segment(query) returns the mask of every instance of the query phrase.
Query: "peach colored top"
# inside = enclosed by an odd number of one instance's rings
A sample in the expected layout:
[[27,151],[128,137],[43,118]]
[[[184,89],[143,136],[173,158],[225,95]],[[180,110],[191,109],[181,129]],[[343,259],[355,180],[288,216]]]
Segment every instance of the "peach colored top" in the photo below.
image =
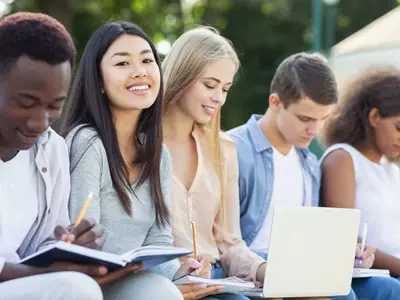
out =
[[172,222],[174,242],[177,247],[182,247],[193,249],[192,233],[190,224],[193,220],[196,224],[198,254],[211,255],[214,261],[219,261],[228,276],[236,276],[255,281],[258,268],[265,261],[249,249],[241,238],[240,221],[237,153],[235,143],[221,133],[221,148],[223,156],[224,170],[223,176],[226,202],[226,212],[225,216],[226,222],[224,226],[219,226],[218,220],[219,216],[221,196],[218,175],[212,161],[205,130],[195,126],[192,135],[196,142],[198,158],[198,168],[193,183],[188,191],[177,177],[173,176],[171,201],[172,205]]

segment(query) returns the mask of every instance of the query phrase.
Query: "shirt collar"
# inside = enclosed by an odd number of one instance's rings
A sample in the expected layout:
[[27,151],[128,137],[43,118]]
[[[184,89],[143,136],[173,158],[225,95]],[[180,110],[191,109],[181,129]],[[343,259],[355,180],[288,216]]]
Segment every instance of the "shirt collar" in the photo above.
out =
[[[269,141],[265,136],[263,131],[258,123],[258,120],[263,116],[258,114],[253,114],[250,118],[247,123],[248,130],[251,138],[255,146],[255,148],[257,152],[261,152],[270,149],[272,149],[272,146]],[[308,148],[299,148],[295,147],[302,156],[306,159],[308,158],[311,152]]]
[[268,149],[272,149],[272,147],[270,143],[266,137],[265,136],[261,128],[258,123],[258,120],[263,116],[261,115],[253,114],[250,118],[247,123],[248,130],[251,138],[255,146],[255,148],[257,152],[261,152]]
[[39,145],[42,145],[46,143],[50,138],[51,135],[53,131],[50,126],[40,135],[40,136],[37,141],[38,146]]

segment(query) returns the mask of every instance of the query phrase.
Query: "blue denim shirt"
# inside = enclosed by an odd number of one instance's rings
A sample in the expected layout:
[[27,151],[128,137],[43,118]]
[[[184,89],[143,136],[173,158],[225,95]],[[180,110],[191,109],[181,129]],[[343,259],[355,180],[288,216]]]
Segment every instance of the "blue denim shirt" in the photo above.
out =
[[[252,115],[246,124],[235,128],[227,132],[230,137],[235,140],[237,147],[239,170],[240,223],[243,238],[248,246],[252,243],[259,232],[267,215],[272,195],[274,175],[273,154],[272,146],[265,136],[257,121],[261,118],[261,115]],[[311,193],[311,206],[318,206],[319,202],[319,191],[320,187],[321,173],[317,158],[307,149],[300,149],[296,148],[299,154],[303,168],[303,183],[311,188],[304,188],[304,200],[310,198],[308,193]],[[287,186],[290,187],[290,181]]]

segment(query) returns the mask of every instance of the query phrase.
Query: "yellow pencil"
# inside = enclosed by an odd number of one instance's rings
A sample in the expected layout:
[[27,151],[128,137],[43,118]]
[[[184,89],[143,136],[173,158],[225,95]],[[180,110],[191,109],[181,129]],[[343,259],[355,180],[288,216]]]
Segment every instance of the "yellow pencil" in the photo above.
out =
[[76,227],[80,224],[84,217],[86,213],[88,207],[92,199],[93,195],[93,193],[90,193],[87,197],[84,204],[76,221],[74,224],[74,227]]
[[197,261],[198,257],[197,249],[196,232],[196,226],[195,222],[191,222],[192,235],[193,243],[194,253],[194,257]]
[[[73,227],[77,227],[81,222],[83,219],[85,215],[89,205],[92,199],[93,195],[93,193],[89,193],[89,194],[86,199],[84,204],[76,221],[73,226]],[[71,241],[68,241],[68,243],[71,243]]]

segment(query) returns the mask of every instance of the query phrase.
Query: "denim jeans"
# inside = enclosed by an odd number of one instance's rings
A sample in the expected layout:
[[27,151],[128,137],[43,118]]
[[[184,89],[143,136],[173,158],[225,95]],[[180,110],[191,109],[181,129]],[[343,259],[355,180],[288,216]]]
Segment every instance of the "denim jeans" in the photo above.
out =
[[358,300],[393,300],[400,299],[400,282],[397,278],[377,277],[370,277],[372,278],[356,279],[353,280],[352,287],[355,292],[357,296]]

